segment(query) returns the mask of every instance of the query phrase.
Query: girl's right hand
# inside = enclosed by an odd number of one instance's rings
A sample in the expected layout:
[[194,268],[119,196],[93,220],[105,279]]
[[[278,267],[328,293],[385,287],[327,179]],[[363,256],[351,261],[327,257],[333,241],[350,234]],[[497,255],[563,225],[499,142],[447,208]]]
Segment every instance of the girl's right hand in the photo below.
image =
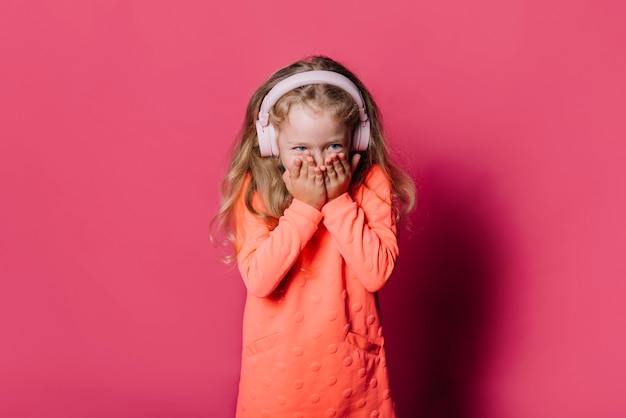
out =
[[290,170],[286,170],[283,174],[283,179],[290,194],[295,198],[314,207],[319,210],[324,204],[326,200],[326,191],[323,172],[316,164],[309,151],[305,151],[302,158],[295,159],[293,165]]

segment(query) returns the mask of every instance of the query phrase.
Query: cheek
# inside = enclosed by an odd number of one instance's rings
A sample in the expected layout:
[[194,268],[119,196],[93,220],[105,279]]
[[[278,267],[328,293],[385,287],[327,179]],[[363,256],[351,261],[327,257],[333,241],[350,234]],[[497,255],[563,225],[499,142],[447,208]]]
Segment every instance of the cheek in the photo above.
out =
[[283,166],[286,170],[290,170],[293,164],[293,157],[284,154],[280,156],[280,159]]

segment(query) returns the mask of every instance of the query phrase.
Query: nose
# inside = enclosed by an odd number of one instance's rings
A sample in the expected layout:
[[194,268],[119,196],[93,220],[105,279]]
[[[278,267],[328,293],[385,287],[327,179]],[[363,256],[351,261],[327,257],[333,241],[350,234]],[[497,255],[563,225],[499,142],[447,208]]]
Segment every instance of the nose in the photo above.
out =
[[320,150],[313,150],[312,149],[311,154],[315,162],[316,166],[320,166],[323,165],[324,161],[324,153]]

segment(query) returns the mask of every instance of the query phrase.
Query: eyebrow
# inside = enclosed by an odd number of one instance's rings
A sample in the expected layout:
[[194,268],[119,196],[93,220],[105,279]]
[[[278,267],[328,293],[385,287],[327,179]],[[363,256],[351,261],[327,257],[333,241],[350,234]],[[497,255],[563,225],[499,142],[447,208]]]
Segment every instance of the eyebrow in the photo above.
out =
[[[327,145],[338,143],[341,143],[345,141],[347,137],[341,136],[336,136],[338,137],[333,137],[329,139],[322,144]],[[289,145],[308,145],[310,144],[307,140],[295,139],[287,139],[286,142]]]

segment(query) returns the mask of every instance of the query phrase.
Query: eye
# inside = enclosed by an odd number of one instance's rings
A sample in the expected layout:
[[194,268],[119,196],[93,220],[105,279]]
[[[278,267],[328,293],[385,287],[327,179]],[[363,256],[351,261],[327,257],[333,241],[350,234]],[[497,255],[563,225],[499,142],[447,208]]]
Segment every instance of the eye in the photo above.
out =
[[342,149],[343,147],[343,145],[339,143],[334,143],[336,144],[332,144],[329,146],[329,150],[334,151],[338,151]]
[[297,146],[293,148],[295,151],[302,152],[306,150],[306,147],[304,146]]

